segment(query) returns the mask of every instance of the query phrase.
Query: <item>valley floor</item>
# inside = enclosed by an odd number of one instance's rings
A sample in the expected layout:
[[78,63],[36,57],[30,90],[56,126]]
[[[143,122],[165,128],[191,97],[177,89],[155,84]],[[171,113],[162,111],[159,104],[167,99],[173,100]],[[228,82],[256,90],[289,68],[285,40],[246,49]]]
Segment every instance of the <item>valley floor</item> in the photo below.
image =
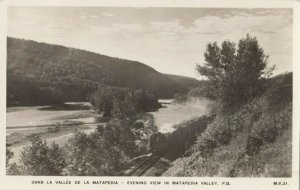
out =
[[[24,147],[29,144],[29,138],[34,134],[39,134],[43,140],[50,144],[54,142],[60,145],[63,145],[72,137],[76,130],[82,131],[89,134],[95,130],[98,124],[106,124],[101,121],[101,117],[93,112],[89,103],[85,102],[80,102],[76,103],[68,102],[65,107],[33,106],[35,107],[12,107],[7,109],[7,138],[6,136],[7,145],[14,154],[14,156],[11,160],[11,162],[17,162]],[[169,133],[175,130],[174,126],[187,120],[199,117],[207,113],[209,105],[207,100],[196,100],[183,104],[175,104],[170,101],[162,101],[164,107],[154,112],[150,112],[154,117],[155,123],[160,133]]]

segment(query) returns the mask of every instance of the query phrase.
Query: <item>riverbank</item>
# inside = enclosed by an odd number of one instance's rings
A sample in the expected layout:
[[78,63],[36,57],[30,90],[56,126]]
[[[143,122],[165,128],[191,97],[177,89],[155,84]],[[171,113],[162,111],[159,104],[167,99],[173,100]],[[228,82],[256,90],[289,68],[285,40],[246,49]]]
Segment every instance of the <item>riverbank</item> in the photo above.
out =
[[14,157],[11,160],[11,162],[17,162],[19,158],[21,150],[30,143],[29,139],[34,135],[38,135],[49,144],[53,142],[63,146],[73,135],[77,131],[81,131],[89,134],[97,128],[97,125],[102,123],[100,115],[93,112],[91,105],[87,102],[68,102],[61,106],[44,106],[22,107],[13,107],[7,108],[7,117],[6,140],[6,146],[14,153]]

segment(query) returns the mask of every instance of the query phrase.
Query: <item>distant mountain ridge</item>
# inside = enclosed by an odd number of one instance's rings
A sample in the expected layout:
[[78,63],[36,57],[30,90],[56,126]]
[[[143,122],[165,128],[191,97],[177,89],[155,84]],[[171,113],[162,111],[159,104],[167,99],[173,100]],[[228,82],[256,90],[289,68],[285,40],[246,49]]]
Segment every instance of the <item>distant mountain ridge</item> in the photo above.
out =
[[23,85],[30,86],[37,92],[36,96],[39,96],[39,91],[45,91],[64,101],[81,101],[86,100],[88,94],[96,90],[99,85],[107,85],[147,90],[156,94],[161,98],[171,98],[176,93],[183,93],[188,91],[189,87],[196,85],[196,79],[172,75],[165,75],[142,63],[123,59],[115,58],[83,50],[65,47],[63,46],[37,42],[30,40],[25,40],[7,37],[7,78],[8,82],[7,89],[8,102],[18,102],[22,105],[22,96],[32,99],[30,92],[22,88]]

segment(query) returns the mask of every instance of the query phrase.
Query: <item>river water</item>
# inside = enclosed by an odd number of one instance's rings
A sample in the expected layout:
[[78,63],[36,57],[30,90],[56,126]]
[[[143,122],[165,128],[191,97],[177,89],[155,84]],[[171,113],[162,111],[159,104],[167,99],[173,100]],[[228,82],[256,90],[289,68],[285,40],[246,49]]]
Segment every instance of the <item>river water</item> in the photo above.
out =
[[[22,107],[11,107],[7,109],[6,120],[6,129],[7,145],[10,145],[10,150],[14,153],[14,157],[10,160],[13,162],[17,162],[21,151],[24,147],[28,145],[28,141],[25,136],[29,136],[32,134],[41,134],[41,138],[49,144],[54,142],[62,146],[73,136],[75,130],[71,130],[68,126],[73,125],[78,127],[82,131],[88,134],[94,131],[98,124],[101,117],[93,111],[91,105],[87,102],[68,102],[63,106],[44,106]],[[56,127],[60,127],[60,131],[53,133],[50,129]]]

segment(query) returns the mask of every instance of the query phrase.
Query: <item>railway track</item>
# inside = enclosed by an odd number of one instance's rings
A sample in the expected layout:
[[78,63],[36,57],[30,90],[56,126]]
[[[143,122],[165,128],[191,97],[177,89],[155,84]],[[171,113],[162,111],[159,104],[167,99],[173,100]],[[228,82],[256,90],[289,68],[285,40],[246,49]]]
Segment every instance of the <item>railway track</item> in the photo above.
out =
[[142,161],[134,168],[129,172],[128,171],[127,176],[141,176],[157,162],[161,157],[152,153],[149,157],[146,158]]

